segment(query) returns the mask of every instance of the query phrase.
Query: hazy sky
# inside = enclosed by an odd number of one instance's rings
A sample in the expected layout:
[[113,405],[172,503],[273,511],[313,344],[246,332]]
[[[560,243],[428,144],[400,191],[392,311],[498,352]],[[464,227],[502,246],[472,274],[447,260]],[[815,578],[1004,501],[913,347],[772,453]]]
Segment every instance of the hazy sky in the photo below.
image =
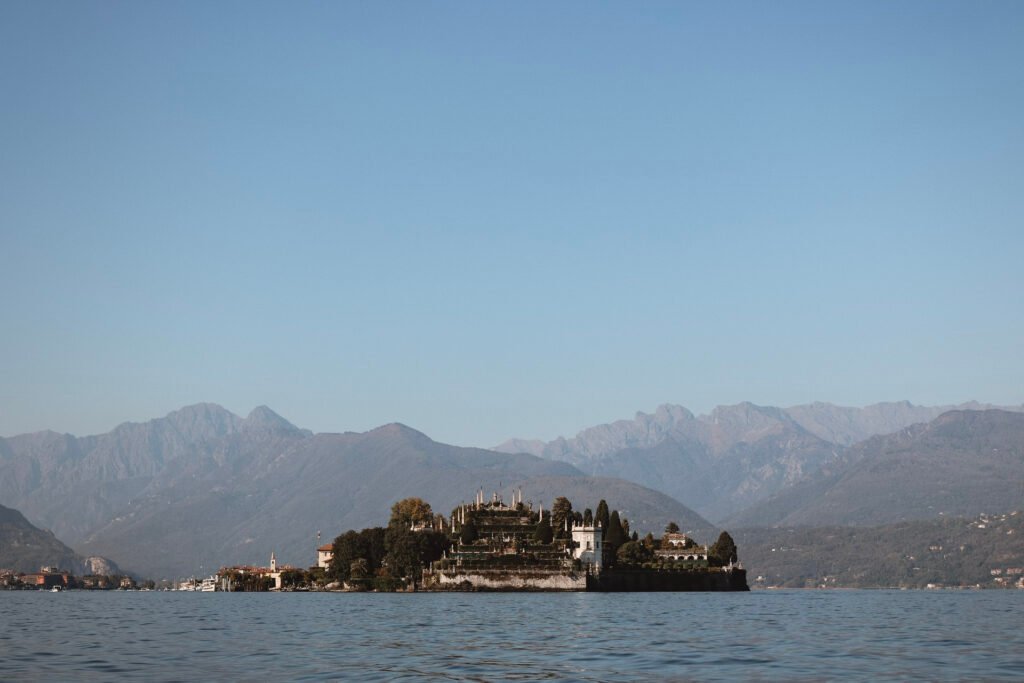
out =
[[793,404],[821,400],[853,405],[906,398],[917,403],[1024,402],[1024,2],[485,3],[5,2],[0,10],[0,435],[50,428],[86,435],[207,400],[244,414],[260,403],[315,431],[361,430],[399,420],[446,442],[490,446],[510,436],[549,438],[673,401],[701,413],[721,403]]

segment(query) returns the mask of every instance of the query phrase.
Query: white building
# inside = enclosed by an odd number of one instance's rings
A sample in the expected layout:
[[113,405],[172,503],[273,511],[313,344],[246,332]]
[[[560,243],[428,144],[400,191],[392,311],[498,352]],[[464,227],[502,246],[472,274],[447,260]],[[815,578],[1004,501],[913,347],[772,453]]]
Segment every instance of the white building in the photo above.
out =
[[686,534],[666,532],[662,538],[663,547],[655,551],[656,556],[663,559],[701,561],[707,561],[708,546],[697,546]]
[[600,525],[592,526],[582,525],[578,526],[574,524],[571,530],[574,547],[572,552],[575,559],[579,559],[582,563],[592,565],[596,571],[600,571],[602,567],[603,544],[602,537],[602,529]]
[[317,566],[324,569],[328,568],[333,558],[333,544],[329,543],[317,547]]

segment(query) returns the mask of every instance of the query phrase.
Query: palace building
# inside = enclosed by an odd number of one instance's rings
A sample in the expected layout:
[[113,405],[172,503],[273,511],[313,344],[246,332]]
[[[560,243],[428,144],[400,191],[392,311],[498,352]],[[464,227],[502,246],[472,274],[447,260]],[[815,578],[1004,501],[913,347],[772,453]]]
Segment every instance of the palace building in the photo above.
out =
[[510,503],[506,503],[496,491],[488,501],[481,489],[471,504],[462,504],[451,513],[450,527],[455,543],[451,551],[424,572],[424,588],[438,590],[585,590],[587,574],[601,570],[601,527],[570,527],[567,519],[565,538],[543,539],[538,529],[545,521],[550,522],[550,515],[540,504],[535,511],[532,504],[523,502],[521,489],[513,492]]

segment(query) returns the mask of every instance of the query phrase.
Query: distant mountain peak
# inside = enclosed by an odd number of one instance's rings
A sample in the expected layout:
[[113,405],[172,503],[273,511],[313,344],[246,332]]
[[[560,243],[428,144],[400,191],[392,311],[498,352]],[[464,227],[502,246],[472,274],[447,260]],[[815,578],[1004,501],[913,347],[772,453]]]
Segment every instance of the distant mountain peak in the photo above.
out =
[[256,429],[261,430],[296,432],[303,431],[290,422],[265,405],[260,405],[253,409],[245,419],[242,425],[243,429],[250,430]]
[[700,416],[704,418],[711,418],[712,422],[722,419],[742,419],[747,420],[767,418],[765,419],[789,421],[789,417],[782,409],[775,407],[758,405],[748,401],[744,401],[733,405],[722,405],[714,408],[709,416]]
[[169,432],[177,433],[184,440],[191,443],[224,436],[237,432],[242,422],[241,418],[218,404],[210,403],[198,403],[185,406],[169,413],[165,417],[152,419],[145,422],[123,422],[109,433],[99,436],[103,438],[129,437],[142,433]]
[[180,413],[215,413],[234,414],[219,404],[214,402],[202,401],[192,404],[188,404],[170,413],[169,415]]
[[636,412],[635,420],[640,421],[646,419],[653,419],[658,422],[671,424],[676,422],[695,419],[694,414],[684,407],[680,405],[666,403],[658,406],[653,414],[647,414],[641,411]]
[[417,430],[399,422],[392,422],[375,428],[365,433],[368,435],[392,435],[419,440],[432,440],[427,435]]
[[219,404],[207,402],[201,402],[199,403],[187,405],[169,413],[163,418],[156,418],[158,419],[173,420],[218,419],[239,419],[236,415]]

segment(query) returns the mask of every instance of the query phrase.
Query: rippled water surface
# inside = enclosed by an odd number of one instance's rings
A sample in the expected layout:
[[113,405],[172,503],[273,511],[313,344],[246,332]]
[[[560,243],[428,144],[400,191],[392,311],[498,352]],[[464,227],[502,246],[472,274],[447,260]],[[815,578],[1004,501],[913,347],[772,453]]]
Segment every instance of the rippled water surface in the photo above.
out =
[[1024,680],[1024,591],[901,592],[897,591],[760,591],[748,593],[596,594],[238,594],[234,593],[74,592],[0,592],[0,680],[320,680],[329,679],[398,680],[449,679],[492,680],[837,680],[841,679],[976,680]]

